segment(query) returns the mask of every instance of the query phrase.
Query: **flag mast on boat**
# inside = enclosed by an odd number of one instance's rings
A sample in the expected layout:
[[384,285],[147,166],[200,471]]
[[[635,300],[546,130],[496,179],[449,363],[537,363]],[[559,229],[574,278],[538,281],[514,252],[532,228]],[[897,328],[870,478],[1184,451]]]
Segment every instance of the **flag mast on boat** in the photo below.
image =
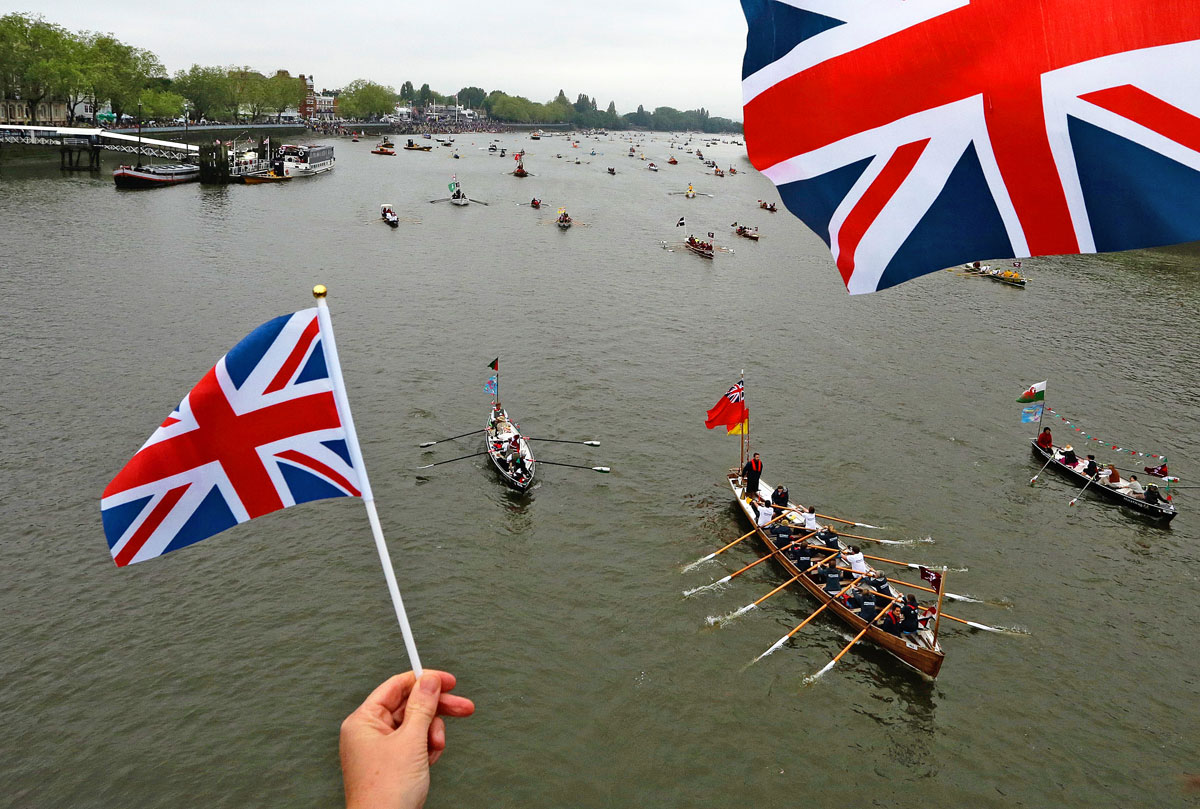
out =
[[[749,418],[747,405],[747,410],[745,418],[745,428],[740,431],[740,440],[741,453],[739,465],[739,475],[746,462],[746,455],[748,438]],[[745,402],[745,373],[743,368],[740,377],[743,388],[743,402]]]

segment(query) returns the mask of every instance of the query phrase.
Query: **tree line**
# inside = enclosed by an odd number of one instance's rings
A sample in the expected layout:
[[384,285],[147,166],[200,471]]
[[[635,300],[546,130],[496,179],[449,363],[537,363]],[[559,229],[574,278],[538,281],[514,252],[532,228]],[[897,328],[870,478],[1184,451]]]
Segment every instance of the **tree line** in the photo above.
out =
[[[152,52],[122,42],[110,33],[72,32],[37,15],[14,13],[0,17],[0,98],[18,99],[27,107],[30,123],[38,124],[38,108],[45,102],[63,102],[69,123],[75,123],[85,100],[91,102],[93,124],[98,110],[108,103],[116,120],[139,112],[143,119],[174,119],[186,114],[191,120],[258,120],[271,115],[278,120],[286,109],[299,107],[308,91],[303,81],[282,69],[269,76],[246,66],[193,66],[170,77],[158,57]],[[704,108],[682,111],[666,107],[620,114],[612,101],[602,110],[595,99],[580,93],[572,104],[562,89],[554,99],[541,103],[495,90],[489,92],[477,86],[462,87],[456,94],[437,94],[426,82],[418,88],[406,80],[399,90],[365,79],[357,79],[336,92],[338,117],[354,119],[376,118],[392,113],[398,104],[424,109],[435,104],[457,104],[477,110],[498,121],[527,124],[564,123],[587,129],[615,129],[642,128],[668,131],[695,130],[712,133],[740,133],[743,125],[730,119],[712,116]]]

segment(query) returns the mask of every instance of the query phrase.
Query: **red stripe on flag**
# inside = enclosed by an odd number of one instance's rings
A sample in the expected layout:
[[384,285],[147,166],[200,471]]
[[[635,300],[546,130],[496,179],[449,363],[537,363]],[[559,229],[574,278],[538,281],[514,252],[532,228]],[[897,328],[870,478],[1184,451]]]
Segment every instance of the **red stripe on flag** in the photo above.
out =
[[151,513],[113,559],[118,567],[127,565],[140,550],[174,507],[184,493],[192,484],[188,483],[168,491],[154,508]]
[[1132,85],[1128,84],[1081,95],[1081,99],[1113,112],[1150,129],[1194,151],[1200,151],[1200,119]]
[[930,140],[925,139],[898,147],[880,173],[848,214],[839,231],[837,265],[847,286],[855,266],[855,252],[866,231],[911,172]]
[[295,347],[274,378],[266,388],[264,393],[272,393],[284,388],[294,375],[300,363],[304,358],[312,341],[319,331],[319,320],[315,316],[302,334]]
[[325,476],[356,496],[361,496],[360,491],[344,477],[330,467],[319,461],[296,450],[288,450],[277,454],[277,457],[290,461],[298,465],[309,468]]

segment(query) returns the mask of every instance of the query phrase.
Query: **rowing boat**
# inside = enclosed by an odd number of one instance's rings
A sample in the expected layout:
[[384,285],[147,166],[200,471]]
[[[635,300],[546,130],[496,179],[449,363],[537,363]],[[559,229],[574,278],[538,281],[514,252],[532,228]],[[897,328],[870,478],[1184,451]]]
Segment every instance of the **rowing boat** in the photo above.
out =
[[[536,470],[536,461],[525,437],[521,435],[517,424],[509,418],[507,413],[499,403],[494,403],[490,414],[485,432],[485,448],[496,469],[507,484],[521,492],[526,491],[532,486]],[[511,454],[510,449],[515,439],[523,463],[512,468],[507,460]]]
[[1082,486],[1086,486],[1087,491],[1131,509],[1149,518],[1161,521],[1164,525],[1169,523],[1177,513],[1173,504],[1165,501],[1157,504],[1149,503],[1122,490],[1098,481],[1087,484],[1091,478],[1083,473],[1086,462],[1082,459],[1074,466],[1063,463],[1059,447],[1053,447],[1049,450],[1044,449],[1037,444],[1035,439],[1031,439],[1032,451],[1041,461]]
[[751,240],[758,241],[761,235],[756,230],[753,230],[745,226],[737,226],[735,232],[738,235]]
[[[826,608],[826,612],[831,613],[848,625],[856,634],[866,629],[865,637],[909,666],[932,678],[936,678],[944,659],[944,654],[932,630],[924,628],[907,637],[892,635],[876,624],[867,629],[867,623],[857,613],[832,596],[819,584],[806,575],[784,554],[778,548],[770,535],[757,526],[754,533],[790,577],[797,577],[796,581]],[[728,472],[727,478],[740,509],[753,526],[756,522],[754,510],[744,495],[744,487],[738,469]],[[769,502],[774,488],[760,479],[758,494]],[[800,519],[793,514],[783,519],[799,524]],[[838,540],[844,551],[847,547]],[[789,507],[797,507],[790,502]]]

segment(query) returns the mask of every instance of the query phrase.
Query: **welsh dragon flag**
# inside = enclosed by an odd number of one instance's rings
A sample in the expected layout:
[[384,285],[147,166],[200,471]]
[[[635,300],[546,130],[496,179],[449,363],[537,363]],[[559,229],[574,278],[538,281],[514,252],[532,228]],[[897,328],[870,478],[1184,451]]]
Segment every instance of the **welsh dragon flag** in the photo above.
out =
[[1017,402],[1024,403],[1039,401],[1044,401],[1047,382],[1043,381],[1032,385],[1019,396]]

